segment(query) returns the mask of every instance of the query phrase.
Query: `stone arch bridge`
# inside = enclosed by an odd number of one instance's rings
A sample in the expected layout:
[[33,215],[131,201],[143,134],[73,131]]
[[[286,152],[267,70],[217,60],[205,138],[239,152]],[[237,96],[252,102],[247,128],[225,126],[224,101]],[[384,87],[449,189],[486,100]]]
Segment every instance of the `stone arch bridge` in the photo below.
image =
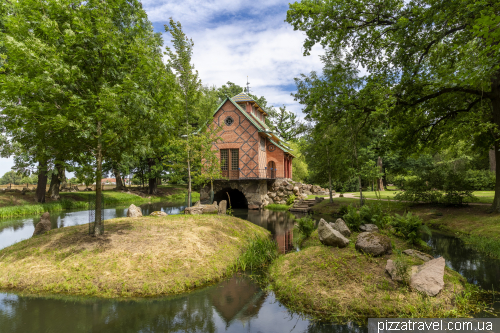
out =
[[[276,203],[285,204],[287,200],[292,194],[299,198],[305,198],[311,194],[325,195],[329,192],[316,185],[311,185],[295,182],[289,179],[278,179],[263,179],[229,180],[213,180],[214,194],[214,201],[219,202],[223,200],[231,201],[231,206],[234,208],[260,209],[271,203]],[[210,200],[210,183],[201,188],[200,193],[200,201],[207,204]]]

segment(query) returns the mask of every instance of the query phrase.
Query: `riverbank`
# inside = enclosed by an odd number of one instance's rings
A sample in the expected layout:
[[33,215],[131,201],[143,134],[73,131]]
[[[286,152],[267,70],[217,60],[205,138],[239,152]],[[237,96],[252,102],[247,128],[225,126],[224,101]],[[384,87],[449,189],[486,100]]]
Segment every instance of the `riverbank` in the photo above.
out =
[[[377,258],[358,252],[354,246],[357,234],[353,233],[350,244],[344,249],[324,246],[319,242],[318,234],[315,230],[310,238],[302,242],[301,251],[287,254],[277,259],[271,266],[269,271],[272,288],[279,300],[292,310],[310,315],[316,319],[331,321],[364,321],[369,317],[375,318],[392,317],[467,317],[478,307],[473,299],[477,287],[471,285],[458,273],[446,268],[444,276],[445,288],[435,297],[422,296],[419,292],[413,291],[407,286],[393,281],[384,270],[388,259],[396,260],[398,251],[410,248],[405,242],[392,236],[393,254]],[[418,265],[423,263],[422,260],[408,257],[408,265]]]
[[[410,212],[414,215],[419,216],[428,227],[453,233],[458,237],[462,239],[474,249],[485,253],[496,258],[500,258],[500,213],[492,213],[489,205],[474,205],[452,206],[425,204],[415,204],[401,203],[397,201],[387,201],[367,200],[366,205],[381,205],[382,209],[390,214],[402,214],[406,211]],[[359,206],[359,199],[335,197],[332,204],[327,199],[316,205],[310,208],[314,214],[340,216],[339,211],[344,206],[351,204]]]
[[[235,269],[261,265],[267,258],[272,260],[273,248],[268,240],[269,232],[247,221],[235,217],[211,215],[176,215],[162,217],[120,218],[105,221],[105,234],[100,237],[88,236],[88,224],[51,230],[46,234],[22,241],[0,251],[0,289],[18,291],[28,294],[66,294],[109,298],[122,297],[147,297],[181,293],[217,280],[232,273]],[[260,255],[246,256],[246,249],[255,253],[260,251]],[[260,258],[261,262],[255,262],[255,257]]]
[[[88,209],[89,196],[94,195],[95,197],[95,192],[60,192],[61,199],[56,201],[47,198],[47,202],[42,204],[34,202],[34,193],[27,193],[23,195],[19,192],[0,193],[0,219],[19,216],[32,215],[40,215],[44,212],[54,212],[68,210],[80,209],[84,210]],[[185,187],[177,186],[161,186],[157,195],[147,195],[122,192],[111,190],[103,191],[104,199],[104,207],[109,207],[122,204],[154,202],[165,201],[174,203],[177,202],[183,202],[187,191]],[[199,193],[193,191],[193,201],[199,200]]]

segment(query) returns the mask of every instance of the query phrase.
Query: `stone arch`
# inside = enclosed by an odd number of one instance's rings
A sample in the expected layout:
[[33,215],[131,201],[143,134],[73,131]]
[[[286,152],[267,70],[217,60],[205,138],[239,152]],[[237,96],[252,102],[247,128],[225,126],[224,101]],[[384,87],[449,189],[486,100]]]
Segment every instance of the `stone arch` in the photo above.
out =
[[227,208],[229,206],[228,193],[229,195],[232,208],[244,208],[244,209],[248,208],[248,200],[243,192],[236,188],[226,187],[214,193],[214,200],[218,203],[223,200],[227,200]]

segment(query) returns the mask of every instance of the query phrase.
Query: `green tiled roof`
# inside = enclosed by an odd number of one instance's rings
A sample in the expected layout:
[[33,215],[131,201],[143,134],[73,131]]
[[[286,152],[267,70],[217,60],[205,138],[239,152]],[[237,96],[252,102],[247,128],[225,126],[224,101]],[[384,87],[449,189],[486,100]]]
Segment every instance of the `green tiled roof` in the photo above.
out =
[[236,102],[255,102],[251,97],[246,94],[242,92],[242,93],[239,94],[231,98]]

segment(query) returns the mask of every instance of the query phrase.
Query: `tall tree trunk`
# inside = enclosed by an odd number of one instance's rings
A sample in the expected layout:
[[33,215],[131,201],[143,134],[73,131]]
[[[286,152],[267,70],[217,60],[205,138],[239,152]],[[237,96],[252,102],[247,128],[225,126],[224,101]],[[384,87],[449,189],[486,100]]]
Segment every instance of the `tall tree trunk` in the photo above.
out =
[[326,148],[327,156],[328,168],[329,186],[329,191],[330,203],[333,203],[332,187],[331,172],[331,168],[330,157],[329,153],[328,146]]
[[45,201],[45,197],[47,181],[48,177],[47,176],[47,162],[45,161],[39,161],[38,170],[38,177],[36,193],[36,201],[40,203],[44,203]]
[[[377,191],[384,191],[385,189],[384,190],[383,176],[377,179]],[[382,158],[379,156],[377,162],[377,166],[379,167],[379,171],[382,175],[384,172]]]
[[124,187],[122,180],[122,178],[120,172],[117,168],[113,168],[113,173],[115,177],[116,181],[116,189],[118,190],[122,190]]
[[149,184],[148,193],[151,194],[156,194],[157,192],[157,178],[156,176],[152,177],[151,172],[156,163],[154,158],[149,158],[148,160],[148,164],[150,176],[148,183]]
[[[500,129],[500,86],[499,88],[500,80],[500,72],[497,72],[497,77],[494,78],[491,83],[491,96],[490,100],[493,119],[494,124],[497,126],[496,130],[493,135],[494,139],[495,161],[500,160],[500,137],[499,133]],[[495,189],[495,194],[492,206],[492,210],[495,212],[500,212],[500,163],[495,163],[495,172],[496,176]]]
[[490,149],[489,152],[489,158],[490,170],[491,172],[495,172],[496,170],[496,166],[495,149]]
[[101,125],[102,127],[101,121],[97,121],[97,135],[98,141],[96,155],[96,194],[95,217],[95,228],[94,235],[97,236],[102,235],[104,231],[103,222],[101,218],[102,202],[102,183],[101,185],[102,177],[102,153],[101,130]]
[[49,191],[51,199],[55,200],[59,200],[60,198],[59,192],[62,178],[63,179],[65,179],[64,174],[64,168],[60,163],[56,163],[54,169],[52,173],[50,186]]

